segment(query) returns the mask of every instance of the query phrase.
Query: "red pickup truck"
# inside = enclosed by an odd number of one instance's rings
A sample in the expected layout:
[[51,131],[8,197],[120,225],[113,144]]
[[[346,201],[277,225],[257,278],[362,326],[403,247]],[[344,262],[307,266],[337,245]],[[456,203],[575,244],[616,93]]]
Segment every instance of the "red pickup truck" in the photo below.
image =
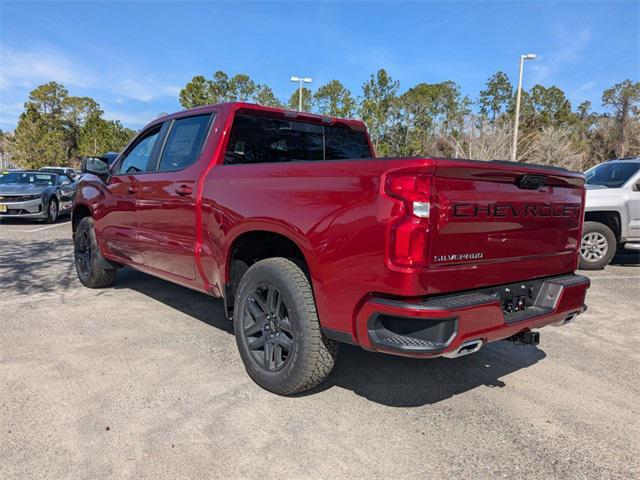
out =
[[558,168],[499,161],[476,161],[436,158],[376,158],[363,122],[228,102],[164,116],[147,125],[110,167],[98,162],[77,186],[72,217],[76,271],[85,287],[104,287],[115,281],[117,269],[124,265],[222,299],[233,324],[239,351],[248,373],[260,386],[280,394],[290,394],[314,387],[325,379],[335,363],[339,342],[354,344],[369,350],[414,357],[456,357],[478,351],[486,343],[503,339],[537,345],[539,335],[531,329],[567,323],[583,310],[589,279],[576,274],[584,210],[584,175]]

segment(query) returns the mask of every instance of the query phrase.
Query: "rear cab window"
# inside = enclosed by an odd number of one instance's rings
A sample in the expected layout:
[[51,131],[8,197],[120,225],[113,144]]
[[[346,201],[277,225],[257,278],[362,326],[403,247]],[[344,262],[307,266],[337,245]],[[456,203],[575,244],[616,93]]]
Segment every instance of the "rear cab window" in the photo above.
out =
[[276,163],[287,162],[360,159],[373,158],[365,131],[360,131],[340,122],[329,125],[279,117],[261,113],[242,112],[236,113],[225,155],[224,164]]

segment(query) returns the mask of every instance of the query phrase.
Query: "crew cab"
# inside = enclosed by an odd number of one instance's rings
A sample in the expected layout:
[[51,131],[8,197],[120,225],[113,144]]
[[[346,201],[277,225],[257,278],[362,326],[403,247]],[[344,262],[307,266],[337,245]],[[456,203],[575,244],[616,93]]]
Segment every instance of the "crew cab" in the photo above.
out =
[[581,246],[580,268],[588,270],[600,269],[609,264],[618,249],[628,250],[640,259],[640,158],[628,158],[608,161],[597,165],[585,172],[587,190],[585,212],[585,221]]
[[419,358],[456,357],[478,351],[484,344],[502,339],[537,344],[539,327],[566,324],[582,312],[589,279],[576,273],[584,211],[584,175],[563,169],[500,161],[476,161],[436,158],[376,158],[363,122],[287,111],[244,103],[227,103],[180,112],[154,120],[131,142],[108,169],[100,168],[82,178],[75,194],[72,220],[75,264],[80,281],[87,287],[105,287],[115,281],[117,269],[124,265],[222,299],[233,325],[238,348],[248,374],[261,386],[279,394],[290,394],[314,387],[326,378],[335,363],[339,343],[355,344],[369,350]]

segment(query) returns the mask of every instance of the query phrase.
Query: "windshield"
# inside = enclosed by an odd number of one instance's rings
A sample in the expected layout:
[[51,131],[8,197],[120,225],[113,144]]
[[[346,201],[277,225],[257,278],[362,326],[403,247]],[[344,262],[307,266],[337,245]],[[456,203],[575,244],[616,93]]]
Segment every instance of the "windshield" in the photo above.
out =
[[56,175],[43,173],[27,172],[12,172],[0,177],[0,184],[29,184],[45,186],[52,186],[56,184]]
[[640,168],[640,162],[611,162],[601,164],[589,170],[585,173],[588,185],[599,185],[611,188],[621,188]]

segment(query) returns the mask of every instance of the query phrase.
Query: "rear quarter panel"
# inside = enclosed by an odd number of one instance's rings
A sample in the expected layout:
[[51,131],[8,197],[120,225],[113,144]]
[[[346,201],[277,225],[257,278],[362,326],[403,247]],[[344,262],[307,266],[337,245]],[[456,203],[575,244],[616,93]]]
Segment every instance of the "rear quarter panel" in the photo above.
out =
[[[350,331],[350,321],[359,302],[371,291],[401,292],[404,288],[403,274],[390,272],[387,268],[385,258],[385,231],[393,204],[391,200],[379,194],[382,174],[395,164],[391,160],[371,160],[304,162],[298,163],[218,166],[211,171],[204,184],[203,199],[203,241],[202,260],[205,271],[212,271],[216,289],[221,290],[227,278],[227,262],[233,242],[243,233],[252,230],[264,230],[283,234],[295,242],[305,256],[311,275],[319,314],[324,327]],[[402,161],[402,167],[412,162],[418,168],[429,169],[427,160]]]

